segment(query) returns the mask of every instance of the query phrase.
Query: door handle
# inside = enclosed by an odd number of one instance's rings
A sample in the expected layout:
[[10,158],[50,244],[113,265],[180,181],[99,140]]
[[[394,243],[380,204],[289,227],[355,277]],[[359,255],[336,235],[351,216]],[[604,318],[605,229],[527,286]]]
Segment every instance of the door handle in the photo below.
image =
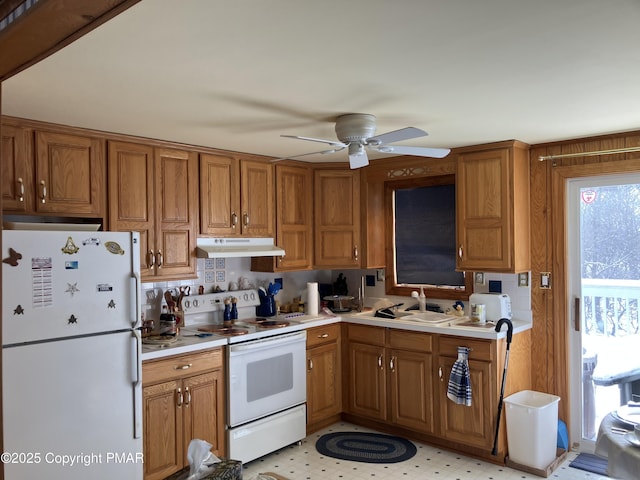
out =
[[22,178],[23,177],[18,177],[17,181],[18,185],[18,192],[19,190],[18,201],[20,202],[24,202],[24,191],[25,193],[24,182]]
[[46,185],[44,180],[41,180],[40,185],[41,194],[40,197],[41,203],[44,204],[46,203],[46,199],[47,193]]
[[574,328],[576,332],[580,332],[581,328],[580,306],[581,302],[581,298],[579,297],[575,297],[574,300]]

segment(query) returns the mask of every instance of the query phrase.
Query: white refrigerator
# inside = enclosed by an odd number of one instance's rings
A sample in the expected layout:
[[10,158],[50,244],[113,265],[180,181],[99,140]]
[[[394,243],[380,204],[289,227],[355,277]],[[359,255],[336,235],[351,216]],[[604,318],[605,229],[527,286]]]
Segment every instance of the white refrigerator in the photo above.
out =
[[44,231],[6,231],[2,235],[2,388],[5,479],[48,478],[66,480],[107,479],[143,479],[141,372],[139,234],[130,232]]

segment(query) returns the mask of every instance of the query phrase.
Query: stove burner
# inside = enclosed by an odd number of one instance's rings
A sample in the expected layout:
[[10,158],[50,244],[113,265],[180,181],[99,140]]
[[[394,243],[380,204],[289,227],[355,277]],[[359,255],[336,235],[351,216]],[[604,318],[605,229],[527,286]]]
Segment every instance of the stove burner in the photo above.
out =
[[262,328],[272,328],[283,327],[287,326],[291,323],[287,321],[267,320],[263,319],[257,319],[257,325]]
[[214,333],[218,335],[227,336],[233,336],[246,334],[249,332],[248,329],[241,328],[227,327],[212,326],[210,327],[202,327],[198,328],[198,332],[199,331]]

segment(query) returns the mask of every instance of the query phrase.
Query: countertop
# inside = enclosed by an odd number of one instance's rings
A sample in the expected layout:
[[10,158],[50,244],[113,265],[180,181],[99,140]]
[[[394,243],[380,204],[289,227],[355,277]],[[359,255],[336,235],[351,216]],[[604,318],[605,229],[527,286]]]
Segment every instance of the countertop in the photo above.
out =
[[[400,318],[396,319],[387,319],[374,317],[372,312],[355,312],[336,316],[322,315],[314,316],[305,315],[294,318],[294,322],[289,326],[279,329],[279,333],[286,333],[339,322],[345,322],[357,324],[401,329],[445,335],[495,340],[507,337],[507,329],[503,326],[501,332],[496,332],[494,326],[488,327],[480,327],[456,325],[455,321],[460,322],[469,321],[467,317],[456,318],[453,324],[446,322],[439,324],[432,324]],[[197,325],[183,328],[176,342],[162,347],[143,344],[142,360],[146,361],[158,358],[203,350],[223,346],[229,343],[228,337],[214,335],[201,337],[195,336],[197,332]],[[532,328],[532,323],[513,319],[512,322],[514,335]],[[243,340],[251,340],[252,334],[243,335]]]

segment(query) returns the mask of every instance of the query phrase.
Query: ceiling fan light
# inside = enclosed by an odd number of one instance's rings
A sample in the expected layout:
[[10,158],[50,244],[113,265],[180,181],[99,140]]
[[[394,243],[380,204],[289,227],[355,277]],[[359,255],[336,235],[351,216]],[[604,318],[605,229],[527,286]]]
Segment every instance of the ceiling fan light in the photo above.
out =
[[350,156],[355,155],[362,155],[365,153],[363,144],[358,143],[350,143],[348,149],[348,151]]

